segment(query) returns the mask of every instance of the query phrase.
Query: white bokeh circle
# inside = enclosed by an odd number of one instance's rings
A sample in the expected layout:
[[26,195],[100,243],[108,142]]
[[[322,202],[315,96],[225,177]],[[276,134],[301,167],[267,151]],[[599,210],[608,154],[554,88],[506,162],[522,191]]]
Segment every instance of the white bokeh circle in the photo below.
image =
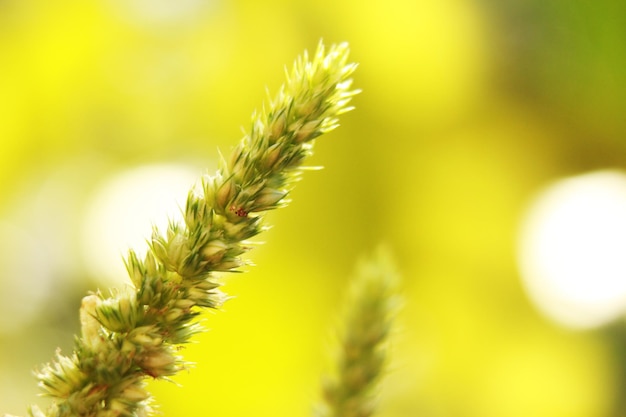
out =
[[619,171],[600,171],[564,179],[553,184],[537,196],[526,215],[520,235],[518,258],[523,283],[531,299],[540,311],[558,323],[575,328],[589,328],[603,325],[624,315],[626,308],[626,174]]
[[147,251],[147,240],[151,237],[153,225],[164,231],[170,220],[182,221],[182,212],[189,190],[200,175],[196,170],[183,165],[165,164],[142,166],[118,173],[107,180],[96,190],[87,207],[82,230],[82,250],[86,268],[93,278],[108,286],[116,286],[127,281],[127,274],[123,261],[128,249],[132,248],[141,254]]

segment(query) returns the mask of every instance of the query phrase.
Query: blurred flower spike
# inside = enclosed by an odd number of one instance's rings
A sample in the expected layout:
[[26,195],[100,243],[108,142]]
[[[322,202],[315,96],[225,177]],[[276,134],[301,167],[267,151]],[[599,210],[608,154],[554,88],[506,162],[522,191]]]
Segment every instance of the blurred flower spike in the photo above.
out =
[[347,300],[343,304],[346,309],[343,315],[342,326],[339,332],[339,343],[336,360],[337,368],[335,376],[324,381],[323,390],[323,401],[316,413],[316,417],[369,417],[375,412],[374,395],[387,361],[388,351],[388,340],[395,315],[400,305],[398,290],[399,278],[388,250],[382,247],[371,257],[361,262],[352,281]]

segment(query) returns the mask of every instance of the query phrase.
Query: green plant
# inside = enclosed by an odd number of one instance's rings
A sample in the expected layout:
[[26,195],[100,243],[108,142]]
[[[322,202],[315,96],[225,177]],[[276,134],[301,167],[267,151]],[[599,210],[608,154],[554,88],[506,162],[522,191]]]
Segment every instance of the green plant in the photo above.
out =
[[[152,414],[151,397],[146,388],[146,378],[166,379],[189,366],[177,353],[177,348],[201,330],[197,318],[203,308],[215,309],[221,306],[227,297],[220,291],[219,272],[236,272],[244,263],[241,256],[250,249],[248,240],[264,230],[262,213],[286,205],[288,194],[303,171],[303,161],[312,151],[314,139],[336,127],[339,115],[350,110],[349,101],[358,91],[351,88],[351,76],[357,65],[348,62],[348,44],[333,45],[327,50],[321,42],[312,58],[305,53],[296,61],[283,86],[262,111],[253,115],[250,129],[228,159],[222,158],[219,169],[214,175],[203,177],[198,187],[190,192],[184,210],[182,223],[171,222],[164,234],[154,228],[147,253],[143,259],[131,250],[125,261],[133,286],[123,290],[113,290],[107,295],[98,292],[85,297],[80,308],[81,335],[76,338],[74,351],[67,356],[58,351],[54,360],[35,373],[44,394],[53,398],[53,405],[44,412],[34,405],[29,411],[33,417],[89,417],[146,416]],[[367,354],[367,373],[379,373],[379,357]],[[370,307],[372,293],[367,289],[364,304],[355,303],[361,309]],[[376,327],[379,339],[386,335],[386,330]],[[367,415],[363,414],[342,414],[338,412],[332,415]],[[369,326],[367,319],[358,325]],[[379,343],[368,339],[368,343]]]
[[388,252],[382,248],[370,259],[361,261],[352,281],[348,298],[343,304],[345,308],[339,338],[339,348],[336,354],[337,371],[334,377],[326,379],[323,386],[323,401],[317,411],[318,417],[370,417],[375,409],[374,394],[377,382],[381,376],[386,360],[387,350],[386,346],[394,315],[399,305],[397,290],[398,276]]

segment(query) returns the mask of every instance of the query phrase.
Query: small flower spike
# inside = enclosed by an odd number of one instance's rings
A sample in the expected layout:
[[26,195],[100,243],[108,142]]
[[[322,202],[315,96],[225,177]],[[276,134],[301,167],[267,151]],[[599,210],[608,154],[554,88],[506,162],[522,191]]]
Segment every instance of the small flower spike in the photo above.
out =
[[399,297],[397,293],[398,277],[392,264],[388,253],[380,248],[373,258],[360,264],[356,275],[352,282],[348,299],[344,304],[346,308],[339,337],[339,349],[337,355],[337,371],[335,377],[326,379],[323,384],[322,395],[323,400],[316,412],[317,417],[370,417],[375,410],[374,397],[376,386],[384,370],[388,347],[388,338],[391,330],[393,318],[399,306]]

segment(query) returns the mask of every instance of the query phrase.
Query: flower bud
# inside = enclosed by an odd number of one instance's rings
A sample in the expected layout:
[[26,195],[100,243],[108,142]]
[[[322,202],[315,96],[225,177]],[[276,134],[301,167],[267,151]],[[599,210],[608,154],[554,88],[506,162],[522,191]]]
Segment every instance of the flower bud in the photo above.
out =
[[264,156],[264,165],[266,169],[273,169],[278,160],[281,154],[281,149],[278,143],[269,147]]
[[142,326],[132,330],[128,336],[128,340],[140,346],[145,347],[155,347],[161,345],[163,341],[161,336],[157,332],[154,326]]
[[[127,401],[121,400],[122,399],[112,398],[108,403],[107,409],[104,412],[104,417],[109,417],[124,415],[132,415],[132,410]],[[103,413],[99,413],[98,416],[99,416]]]
[[176,320],[181,317],[184,313],[184,311],[178,308],[174,308],[167,312],[165,316],[165,320],[168,322],[172,322]]
[[226,222],[223,224],[223,228],[226,233],[226,235],[234,240],[242,240],[246,238],[242,237],[244,231],[249,225],[245,222],[234,223],[230,222]]
[[131,401],[135,403],[143,401],[149,398],[150,394],[143,388],[139,386],[135,385],[131,385],[123,390],[121,394],[124,398]]
[[195,287],[191,287],[190,289],[189,287],[187,294],[189,299],[193,301],[194,303],[198,303],[205,300],[207,296],[207,292],[201,289]]
[[271,126],[269,130],[270,130],[271,135],[275,140],[281,137],[284,133],[286,122],[284,112],[280,114],[276,116],[276,117],[272,122]]
[[191,300],[187,299],[179,299],[181,300],[177,300],[174,305],[177,308],[181,308],[179,309],[187,310],[194,306],[195,304],[196,303]]
[[78,365],[78,359],[75,353],[71,358],[61,355],[59,350],[57,350],[56,360],[50,364],[46,365],[37,375],[39,381],[39,386],[50,396],[60,398],[66,398],[79,387],[83,386],[86,381],[86,375],[80,369]]
[[143,279],[143,269],[139,260],[135,252],[131,249],[129,251],[127,259],[125,261],[126,268],[128,272],[129,276],[135,287],[141,287],[141,283]]
[[221,284],[220,283],[209,279],[206,279],[202,281],[196,284],[195,283],[195,288],[201,289],[207,291],[208,291],[212,290],[221,286]]
[[229,203],[233,199],[235,192],[235,185],[232,179],[229,179],[220,186],[215,196],[215,201],[216,207],[222,211],[226,211],[225,210]]
[[239,267],[243,265],[243,261],[242,261],[238,258],[229,258],[231,259],[226,259],[214,266],[214,270],[217,271],[223,271],[225,272],[230,271]]
[[168,351],[164,349],[154,349],[143,354],[137,361],[139,364],[147,374],[155,378],[172,375],[176,373],[179,368],[177,365],[177,358]]
[[176,233],[176,235],[170,238],[167,247],[167,258],[163,259],[162,260],[167,269],[171,271],[177,269],[180,264],[181,264],[188,254],[188,250],[185,244],[185,239],[181,233]]
[[227,244],[220,240],[212,240],[202,249],[202,253],[205,259],[211,262],[218,262],[221,260],[228,248]]
[[317,120],[315,120],[306,123],[298,128],[295,132],[294,138],[297,143],[302,143],[312,139],[319,135],[317,132],[321,122]]
[[254,211],[262,211],[271,209],[276,207],[276,204],[282,200],[288,193],[281,191],[269,188],[264,188],[257,196],[254,201]]
[[102,326],[112,331],[119,332],[124,332],[134,328],[137,321],[138,312],[132,296],[124,294],[116,298],[110,298],[103,300],[98,299],[98,303],[95,309],[94,315]]

